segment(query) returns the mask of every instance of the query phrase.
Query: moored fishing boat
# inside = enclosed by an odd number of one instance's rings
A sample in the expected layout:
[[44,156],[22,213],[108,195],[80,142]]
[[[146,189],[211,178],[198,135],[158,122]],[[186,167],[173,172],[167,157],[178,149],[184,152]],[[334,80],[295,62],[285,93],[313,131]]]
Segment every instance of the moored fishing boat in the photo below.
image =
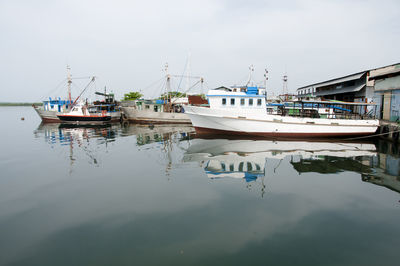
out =
[[[281,111],[276,113],[267,112],[266,97],[266,93],[265,88],[252,87],[244,86],[245,87],[233,88],[222,87],[209,91],[207,96],[210,104],[209,108],[204,107],[190,106],[185,107],[185,112],[190,118],[198,134],[205,134],[248,135],[270,137],[291,137],[295,138],[328,137],[361,136],[370,135],[375,133],[379,125],[379,121],[365,111],[368,107],[373,105],[365,103],[351,103],[320,101],[296,101],[297,106],[296,111],[285,109],[284,105],[281,106]],[[321,116],[317,110],[321,108],[329,109],[325,116]]]
[[[203,78],[199,77],[193,77],[189,75],[184,76],[182,75],[172,75],[168,74],[168,63],[165,67],[166,75],[161,79],[165,79],[165,85],[164,82],[161,88],[163,93],[159,99],[141,99],[134,101],[123,102],[121,108],[125,119],[137,123],[164,124],[170,124],[174,123],[179,124],[191,124],[190,118],[184,113],[184,106],[191,104],[200,104],[207,103],[207,101],[203,99],[198,95],[187,95],[187,92],[195,86],[199,84],[203,85]],[[171,90],[171,77],[178,77],[182,79],[184,77],[198,79],[193,85],[189,86],[189,81],[187,81],[187,88],[185,92],[179,92],[179,84],[175,91]]]
[[145,123],[160,124],[164,123],[168,124],[172,123],[181,124],[191,124],[190,118],[185,114],[183,112],[183,105],[184,103],[180,101],[176,103],[172,101],[172,103],[168,104],[167,101],[161,100],[139,100],[135,102],[135,106],[122,106],[121,108],[124,114],[128,120],[133,122],[140,123]]
[[[68,98],[63,100],[61,97],[52,98],[50,97],[43,101],[43,105],[39,106],[33,105],[34,110],[36,111],[41,118],[43,122],[54,123],[60,123],[61,121],[58,115],[63,115],[71,111],[71,109],[74,105],[77,100],[91,83],[95,82],[95,77],[91,77],[90,81],[80,95],[75,100],[72,100],[71,92],[72,78],[69,66],[67,66],[67,79],[66,77]],[[94,94],[104,96],[104,100],[94,102],[88,105],[88,106],[92,111],[93,114],[97,109],[97,112],[103,112],[105,111],[108,116],[111,116],[111,121],[119,121],[121,118],[121,111],[118,102],[114,100],[114,95],[109,93],[108,95],[106,91],[103,93],[97,92]]]
[[63,100],[59,97],[58,99],[53,99],[49,96],[49,100],[44,100],[42,106],[39,106],[33,105],[34,110],[36,111],[41,118],[43,122],[49,122],[47,123],[57,122],[55,123],[60,122],[60,120],[57,116],[57,115],[62,114],[68,112],[70,106],[72,105],[72,101],[68,100]]
[[73,106],[70,112],[63,114],[58,114],[57,116],[61,121],[62,122],[74,122],[81,123],[79,122],[95,123],[99,123],[110,122],[111,120],[111,116],[106,113],[105,111],[101,112],[99,112],[95,109],[91,109],[91,108],[84,104],[80,103]]

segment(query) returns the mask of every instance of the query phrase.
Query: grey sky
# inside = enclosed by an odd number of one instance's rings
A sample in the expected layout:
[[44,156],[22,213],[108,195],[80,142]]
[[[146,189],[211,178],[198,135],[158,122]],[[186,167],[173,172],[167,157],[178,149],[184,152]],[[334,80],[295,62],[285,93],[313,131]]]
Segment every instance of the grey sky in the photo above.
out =
[[[289,91],[293,92],[297,87],[374,67],[400,62],[400,55],[397,47],[400,42],[400,1],[344,1],[317,1],[305,0],[277,1],[238,0],[228,1],[174,1],[73,0],[63,1],[42,0],[30,1],[0,0],[0,63],[1,101],[36,101],[46,96],[66,75],[66,64],[71,66],[73,76],[98,75],[97,88],[106,86],[115,92],[118,98],[128,91],[140,90],[162,77],[165,62],[169,63],[171,73],[182,74],[189,50],[191,54],[191,74],[203,76],[210,88],[222,85],[231,85],[243,81],[251,64],[255,65],[255,79],[261,81],[264,68],[268,68],[270,76],[268,88],[271,92],[278,93],[282,91],[282,76],[286,71],[289,77]],[[153,87],[145,91],[145,96],[153,96],[160,88]]]

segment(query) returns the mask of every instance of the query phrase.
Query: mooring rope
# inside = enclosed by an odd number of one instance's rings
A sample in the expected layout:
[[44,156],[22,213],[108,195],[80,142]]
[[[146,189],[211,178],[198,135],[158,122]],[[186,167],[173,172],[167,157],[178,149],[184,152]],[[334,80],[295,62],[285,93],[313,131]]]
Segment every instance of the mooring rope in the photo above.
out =
[[391,131],[384,133],[375,134],[366,136],[359,137],[349,138],[344,139],[346,140],[351,140],[360,139],[367,138],[371,138],[379,136],[387,135],[391,133],[400,132],[400,130],[393,130],[395,131]]

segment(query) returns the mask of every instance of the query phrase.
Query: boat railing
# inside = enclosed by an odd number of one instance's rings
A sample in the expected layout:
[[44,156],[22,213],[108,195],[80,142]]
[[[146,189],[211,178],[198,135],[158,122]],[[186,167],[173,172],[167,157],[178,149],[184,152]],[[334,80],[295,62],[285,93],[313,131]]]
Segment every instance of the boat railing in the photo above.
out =
[[315,101],[317,102],[307,101],[298,101],[294,102],[288,102],[277,104],[272,104],[267,107],[267,113],[285,116],[287,116],[317,118],[336,119],[346,119],[359,120],[376,119],[376,105],[367,103],[345,102]]

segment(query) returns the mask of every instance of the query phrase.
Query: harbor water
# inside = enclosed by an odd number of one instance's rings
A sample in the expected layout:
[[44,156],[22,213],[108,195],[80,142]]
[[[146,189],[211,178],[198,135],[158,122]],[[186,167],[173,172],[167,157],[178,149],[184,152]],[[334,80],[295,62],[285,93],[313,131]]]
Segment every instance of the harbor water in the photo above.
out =
[[194,129],[187,125],[150,125],[116,124],[101,126],[76,126],[56,124],[42,124],[32,107],[1,107],[0,112],[3,122],[0,138],[2,150],[0,157],[0,265],[257,265],[398,265],[400,257],[398,250],[400,243],[400,154],[398,146],[381,140],[369,141],[304,141],[207,138],[196,137]]

